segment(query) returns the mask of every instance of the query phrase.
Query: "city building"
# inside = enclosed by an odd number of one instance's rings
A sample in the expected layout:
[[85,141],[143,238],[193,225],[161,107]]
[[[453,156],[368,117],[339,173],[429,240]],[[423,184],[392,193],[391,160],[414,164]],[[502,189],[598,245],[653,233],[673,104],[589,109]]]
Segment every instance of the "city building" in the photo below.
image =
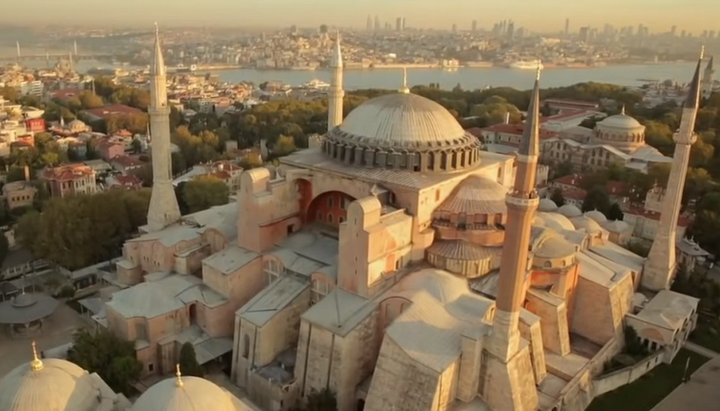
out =
[[[353,110],[323,137],[315,137],[308,148],[281,158],[279,167],[244,170],[236,202],[182,217],[176,211],[169,173],[170,146],[167,125],[168,110],[161,110],[165,88],[160,46],[156,39],[151,117],[153,122],[153,199],[142,235],[127,241],[113,272],[106,273],[102,279],[120,288],[105,306],[107,328],[135,343],[145,376],[171,373],[183,342],[193,343],[199,363],[230,361],[232,379],[263,409],[290,410],[313,392],[329,388],[336,394],[338,411],[404,411],[477,409],[494,411],[583,410],[597,393],[595,382],[604,365],[624,348],[624,324],[631,324],[654,355],[669,363],[695,325],[697,299],[666,290],[675,272],[664,264],[649,269],[645,260],[612,242],[596,215],[569,208],[543,212],[535,183],[540,151],[539,79],[536,84],[518,152],[511,156],[483,151],[476,137],[466,132],[443,106],[410,92],[405,83],[399,92],[370,99]],[[689,140],[697,104],[687,103],[677,145]],[[670,185],[664,200],[663,223],[668,212],[677,219],[676,186]],[[342,100],[330,97],[329,123],[342,108]],[[659,284],[662,277],[666,286],[645,298],[641,286]],[[668,248],[664,223],[654,242]],[[696,72],[693,89],[697,100],[699,78]]]
[[98,154],[101,159],[108,161],[116,157],[123,156],[125,155],[125,144],[118,142],[106,141],[102,141],[95,146],[95,150]]
[[630,169],[645,173],[652,164],[672,162],[672,158],[663,156],[659,151],[645,143],[645,127],[632,117],[625,114],[624,108],[620,114],[608,117],[597,123],[594,130],[590,132],[579,132],[576,128],[572,128],[565,132],[560,132],[558,136],[547,139],[541,142],[542,159],[545,164],[555,164],[563,162],[570,162],[576,172],[604,169],[613,164],[621,164]]
[[3,185],[2,190],[3,196],[9,210],[24,207],[31,207],[33,204],[38,190],[28,181],[15,181]]
[[[664,188],[656,186],[648,191],[644,204],[640,207],[630,206],[624,209],[624,216],[623,221],[627,223],[632,229],[633,237],[651,242],[658,234],[662,212],[663,202],[666,192]],[[692,221],[688,214],[680,214],[675,225],[675,237],[680,239],[684,238],[686,230]]]
[[45,169],[42,174],[42,179],[48,183],[52,197],[64,197],[77,194],[93,194],[97,192],[96,177],[94,170],[83,164],[79,163],[49,168]]

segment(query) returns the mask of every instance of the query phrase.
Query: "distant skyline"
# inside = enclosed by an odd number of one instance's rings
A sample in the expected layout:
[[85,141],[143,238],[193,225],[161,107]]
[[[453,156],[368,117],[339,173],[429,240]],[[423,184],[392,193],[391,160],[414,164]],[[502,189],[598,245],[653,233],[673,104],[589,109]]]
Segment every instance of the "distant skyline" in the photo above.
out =
[[511,19],[521,26],[533,31],[554,32],[563,30],[566,18],[570,19],[571,31],[575,32],[582,26],[600,27],[607,22],[615,26],[628,26],[647,25],[653,33],[669,31],[674,24],[681,30],[698,33],[705,29],[720,31],[718,0],[542,0],[522,0],[487,2],[475,0],[364,0],[359,2],[348,0],[206,0],[202,1],[174,0],[25,0],[4,5],[0,23],[9,23],[17,25],[48,24],[135,26],[151,25],[155,20],[164,27],[189,26],[286,27],[294,24],[300,27],[323,25],[364,28],[367,14],[380,16],[381,21],[393,23],[397,16],[405,16],[408,27],[448,29],[455,23],[462,30],[469,30],[472,20],[477,20],[480,28],[488,28],[500,20]]

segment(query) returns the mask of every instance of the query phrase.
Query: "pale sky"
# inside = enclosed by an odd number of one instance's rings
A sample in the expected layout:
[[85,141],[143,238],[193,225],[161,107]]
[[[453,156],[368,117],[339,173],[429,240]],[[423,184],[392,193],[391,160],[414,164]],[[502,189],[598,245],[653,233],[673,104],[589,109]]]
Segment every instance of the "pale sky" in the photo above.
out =
[[73,23],[141,25],[151,24],[155,21],[165,26],[186,25],[210,25],[248,27],[282,27],[295,24],[301,27],[317,26],[322,23],[347,27],[364,27],[368,14],[380,16],[382,22],[393,22],[397,16],[406,16],[406,26],[413,27],[449,29],[454,22],[461,29],[469,28],[472,20],[476,18],[480,27],[491,27],[494,22],[504,19],[513,19],[518,27],[523,26],[535,31],[561,31],[566,18],[570,18],[572,32],[585,25],[600,27],[605,23],[621,26],[644,24],[650,27],[651,32],[665,32],[673,25],[689,31],[720,30],[720,0],[441,0],[23,0],[9,1],[3,5],[0,21],[19,24],[46,23]]

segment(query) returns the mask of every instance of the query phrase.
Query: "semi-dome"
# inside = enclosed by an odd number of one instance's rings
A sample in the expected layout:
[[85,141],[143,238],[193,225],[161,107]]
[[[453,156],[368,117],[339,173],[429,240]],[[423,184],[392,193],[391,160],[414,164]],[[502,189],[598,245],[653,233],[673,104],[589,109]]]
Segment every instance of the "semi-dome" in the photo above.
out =
[[584,216],[589,218],[596,222],[596,223],[601,224],[605,223],[607,220],[606,216],[601,212],[597,210],[593,210],[585,213]]
[[351,165],[403,169],[413,171],[451,171],[475,165],[479,160],[480,143],[478,139],[464,130],[457,121],[445,108],[426,98],[409,93],[397,93],[382,96],[367,101],[350,112],[341,125],[328,133],[323,144],[323,151],[330,157]]
[[581,210],[577,207],[571,204],[566,204],[556,210],[558,213],[568,218],[572,218],[577,217],[582,215],[582,214]]
[[570,219],[576,229],[579,230],[584,229],[586,233],[593,235],[601,232],[602,230],[600,225],[592,219],[586,216],[581,216]]
[[627,115],[623,113],[611,116],[608,117],[597,123],[598,126],[615,128],[619,129],[632,130],[645,127],[631,116]]
[[436,214],[459,215],[475,216],[478,215],[487,215],[504,214],[508,211],[505,202],[505,198],[508,192],[506,187],[494,181],[478,176],[474,175],[466,178],[461,182],[458,185],[448,197],[435,211]]
[[191,376],[181,377],[179,367],[175,378],[166,379],[154,385],[139,397],[132,408],[132,411],[202,411],[206,410],[221,411],[237,411],[229,394],[213,383],[205,379]]
[[20,365],[0,380],[0,411],[31,411],[46,410],[69,411],[96,411],[100,404],[99,390],[92,385],[88,374],[81,368],[74,364],[64,360],[56,359],[47,359],[40,361],[35,353],[33,361]]
[[558,208],[557,204],[552,200],[548,198],[544,198],[540,200],[539,204],[538,211],[545,212],[552,212],[557,210]]

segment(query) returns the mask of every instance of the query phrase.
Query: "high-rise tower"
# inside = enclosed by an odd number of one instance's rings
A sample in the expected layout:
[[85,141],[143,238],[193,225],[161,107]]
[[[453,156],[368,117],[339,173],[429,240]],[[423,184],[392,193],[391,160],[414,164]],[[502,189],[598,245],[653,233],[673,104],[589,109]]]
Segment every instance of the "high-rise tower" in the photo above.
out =
[[328,94],[328,132],[341,124],[343,119],[343,100],[344,96],[343,83],[343,66],[340,42],[340,35],[337,31],[335,45],[330,63],[330,67],[332,71],[332,82]]
[[523,137],[516,160],[517,168],[514,185],[511,191],[506,195],[507,221],[505,228],[505,238],[502,251],[492,332],[484,359],[487,363],[486,380],[484,388],[484,397],[491,409],[501,411],[537,411],[538,400],[528,344],[520,338],[519,325],[520,312],[525,302],[526,280],[530,265],[529,249],[532,223],[539,204],[539,199],[535,186],[535,182],[539,153],[539,126],[540,122],[539,83],[540,68],[537,75],[525,125]]
[[166,68],[164,63],[158,29],[156,24],[154,53],[150,68],[151,79],[150,86],[151,101],[148,110],[150,117],[150,123],[152,135],[152,155],[153,185],[148,214],[148,231],[153,232],[158,231],[179,220],[181,215],[172,183],[170,127],[169,119],[170,111],[167,99]]
[[696,68],[683,109],[681,123],[679,129],[674,136],[675,148],[671,170],[662,204],[662,212],[658,229],[645,265],[641,283],[646,288],[653,291],[659,291],[668,288],[673,279],[676,268],[676,233],[691,148],[692,145],[697,139],[694,129],[699,103],[701,79],[700,78],[702,58],[702,52]]

